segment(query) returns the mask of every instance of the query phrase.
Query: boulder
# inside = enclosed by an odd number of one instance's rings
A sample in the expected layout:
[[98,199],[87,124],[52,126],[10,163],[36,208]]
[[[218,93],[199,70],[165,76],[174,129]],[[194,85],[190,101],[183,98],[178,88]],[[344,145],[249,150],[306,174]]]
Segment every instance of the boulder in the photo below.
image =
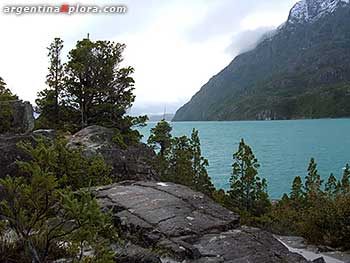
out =
[[[2,109],[7,109],[8,105],[9,106],[12,112],[11,133],[23,134],[31,132],[34,128],[34,122],[33,109],[32,105],[28,102],[24,102],[20,100],[12,100],[14,101],[10,101],[0,102],[0,115]],[[3,106],[6,105],[6,107]]]
[[291,252],[270,233],[258,229],[240,226],[239,216],[216,203],[206,196],[181,185],[159,182],[128,181],[94,189],[94,194],[103,210],[111,210],[116,225],[121,229],[122,237],[128,240],[137,246],[145,248],[151,248],[155,251],[159,251],[161,255],[170,256],[176,262],[229,262],[233,263],[250,262],[308,262],[301,256]]
[[119,263],[162,263],[162,262],[159,256],[155,255],[155,253],[151,252],[151,251],[131,243],[125,243],[127,244],[115,246],[113,249],[115,250],[116,254],[116,256],[115,261]]
[[130,146],[125,150],[112,141],[114,134],[114,130],[99,126],[94,125],[83,129],[72,136],[68,143],[68,148],[73,149],[81,148],[84,155],[89,157],[101,154],[107,163],[111,165],[113,169],[112,172],[117,181],[132,180],[155,180],[159,179],[149,163],[154,158],[155,154],[153,150],[143,143],[139,143]]

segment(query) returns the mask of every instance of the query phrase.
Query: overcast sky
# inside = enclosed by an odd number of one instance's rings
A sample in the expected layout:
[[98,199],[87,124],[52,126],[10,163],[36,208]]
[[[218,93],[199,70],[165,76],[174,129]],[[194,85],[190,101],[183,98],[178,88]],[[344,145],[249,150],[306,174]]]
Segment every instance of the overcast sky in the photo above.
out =
[[[55,37],[61,37],[65,42],[64,56],[75,45],[76,41],[84,37],[89,33],[92,40],[113,40],[127,45],[124,55],[124,64],[132,66],[136,69],[134,76],[137,96],[133,113],[160,113],[166,105],[168,112],[173,112],[192,97],[210,78],[221,70],[238,54],[251,48],[263,33],[276,27],[286,21],[290,9],[298,1],[294,0],[170,0],[133,0],[125,1],[110,0],[80,1],[80,3],[104,5],[115,4],[125,4],[128,9],[127,14],[101,15],[86,14],[69,16],[65,14],[38,15],[28,14],[19,16],[2,14],[4,4],[63,4],[58,0],[43,1],[39,0],[0,1],[0,74],[8,84],[9,88],[23,99],[34,102],[37,92],[45,88],[45,77],[47,73],[48,61],[46,48]],[[75,4],[75,1],[67,0],[64,4]]]

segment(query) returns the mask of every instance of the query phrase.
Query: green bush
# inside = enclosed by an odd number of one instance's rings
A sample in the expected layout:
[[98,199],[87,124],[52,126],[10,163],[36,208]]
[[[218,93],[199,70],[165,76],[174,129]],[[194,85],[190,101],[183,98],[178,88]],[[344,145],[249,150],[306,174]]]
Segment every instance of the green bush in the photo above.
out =
[[89,158],[83,156],[81,150],[68,150],[66,147],[66,141],[63,139],[58,139],[53,142],[45,139],[39,139],[34,147],[29,143],[20,143],[19,147],[31,157],[31,160],[27,162],[18,162],[21,171],[31,174],[39,167],[44,171],[55,175],[61,187],[69,187],[74,190],[84,187],[109,184],[112,182],[111,175],[111,166],[107,165],[101,155],[99,155]]
[[[25,176],[15,178],[9,177],[0,180],[0,185],[2,189],[2,200],[0,204],[0,225],[6,225],[2,231],[11,231],[15,236],[10,240],[0,240],[1,262],[36,262],[51,262],[58,259],[64,258],[73,262],[114,262],[114,255],[109,245],[117,239],[117,232],[113,225],[111,214],[102,212],[96,200],[88,190],[90,186],[105,184],[111,182],[110,174],[111,168],[106,164],[101,156],[90,158],[84,157],[80,151],[70,151],[65,147],[66,142],[60,139],[53,141],[39,139],[34,146],[28,143],[20,143],[19,147],[31,157],[28,162],[18,162],[19,169]],[[88,255],[84,252],[86,248],[92,249],[93,253]],[[84,190],[78,190],[85,186]]]

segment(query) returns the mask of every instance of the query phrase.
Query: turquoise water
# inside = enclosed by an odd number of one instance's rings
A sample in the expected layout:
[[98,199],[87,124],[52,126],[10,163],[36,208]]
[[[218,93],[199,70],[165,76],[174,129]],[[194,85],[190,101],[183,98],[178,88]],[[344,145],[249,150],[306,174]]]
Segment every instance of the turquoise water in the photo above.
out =
[[[323,178],[327,178],[332,171],[338,179],[342,176],[343,167],[350,161],[350,119],[322,119],[318,120],[267,121],[214,122],[179,122],[171,123],[173,129],[172,136],[190,135],[193,128],[199,129],[203,156],[209,160],[208,172],[217,188],[229,189],[228,181],[231,173],[232,157],[233,152],[237,149],[239,141],[242,137],[252,148],[261,165],[259,174],[267,179],[270,198],[280,198],[283,193],[289,192],[292,180],[296,176],[305,177],[308,164],[311,157],[315,158],[318,164],[318,170]],[[149,135],[150,128],[154,127],[157,123],[150,123],[145,127],[140,129],[146,141]]]

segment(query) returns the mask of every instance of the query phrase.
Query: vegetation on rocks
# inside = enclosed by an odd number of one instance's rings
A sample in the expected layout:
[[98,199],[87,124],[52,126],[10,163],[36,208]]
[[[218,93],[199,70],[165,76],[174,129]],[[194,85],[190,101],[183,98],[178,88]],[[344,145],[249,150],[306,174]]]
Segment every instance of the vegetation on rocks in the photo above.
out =
[[271,211],[264,216],[262,226],[277,233],[286,234],[301,235],[312,244],[323,245],[335,248],[346,249],[350,249],[350,241],[349,220],[350,210],[349,165],[346,165],[342,178],[338,181],[332,173],[324,184],[317,170],[317,165],[314,159],[311,159],[308,169],[308,173],[305,178],[304,183],[300,177],[296,177],[293,182],[290,194],[286,194],[272,207]]
[[50,63],[48,70],[47,81],[48,88],[40,92],[36,101],[37,107],[37,111],[40,115],[36,122],[36,128],[53,128],[65,131],[75,132],[88,126],[95,125],[100,125],[105,127],[117,129],[116,135],[121,134],[118,139],[121,146],[127,145],[139,140],[141,136],[131,129],[132,126],[142,124],[148,119],[144,116],[136,117],[124,116],[126,112],[131,106],[134,101],[135,97],[133,93],[134,87],[134,81],[131,75],[135,70],[131,67],[121,67],[120,65],[123,60],[122,54],[125,48],[125,45],[108,41],[92,41],[89,39],[84,39],[77,42],[76,47],[69,52],[67,63],[62,62],[61,54],[63,47],[63,41],[56,37],[48,49],[48,55]]
[[37,263],[48,262],[62,258],[69,259],[75,262],[113,262],[114,254],[108,245],[117,237],[110,215],[102,212],[97,202],[88,190],[90,186],[110,183],[109,175],[110,169],[99,156],[89,159],[83,157],[79,151],[68,151],[65,147],[63,141],[51,141],[39,140],[35,146],[23,143],[19,147],[29,154],[31,161],[17,163],[24,176],[18,177],[9,177],[0,180],[1,189],[0,221],[3,226],[1,235],[9,234],[7,241],[4,237],[0,242],[1,262],[33,262]]
[[6,89],[6,84],[2,78],[0,76],[0,124],[1,122],[0,129],[0,133],[12,132],[11,125],[13,113],[12,109],[9,103],[9,101],[18,99],[18,97],[11,92],[7,87]]
[[157,156],[153,162],[155,168],[160,175],[162,180],[182,184],[188,186],[197,191],[203,192],[211,197],[215,189],[207,172],[206,168],[209,164],[208,160],[203,157],[201,153],[199,136],[197,130],[193,129],[190,139],[186,136],[176,137],[172,137],[171,132],[172,128],[167,121],[162,120],[151,130],[151,134],[148,141],[151,147],[159,150]]

